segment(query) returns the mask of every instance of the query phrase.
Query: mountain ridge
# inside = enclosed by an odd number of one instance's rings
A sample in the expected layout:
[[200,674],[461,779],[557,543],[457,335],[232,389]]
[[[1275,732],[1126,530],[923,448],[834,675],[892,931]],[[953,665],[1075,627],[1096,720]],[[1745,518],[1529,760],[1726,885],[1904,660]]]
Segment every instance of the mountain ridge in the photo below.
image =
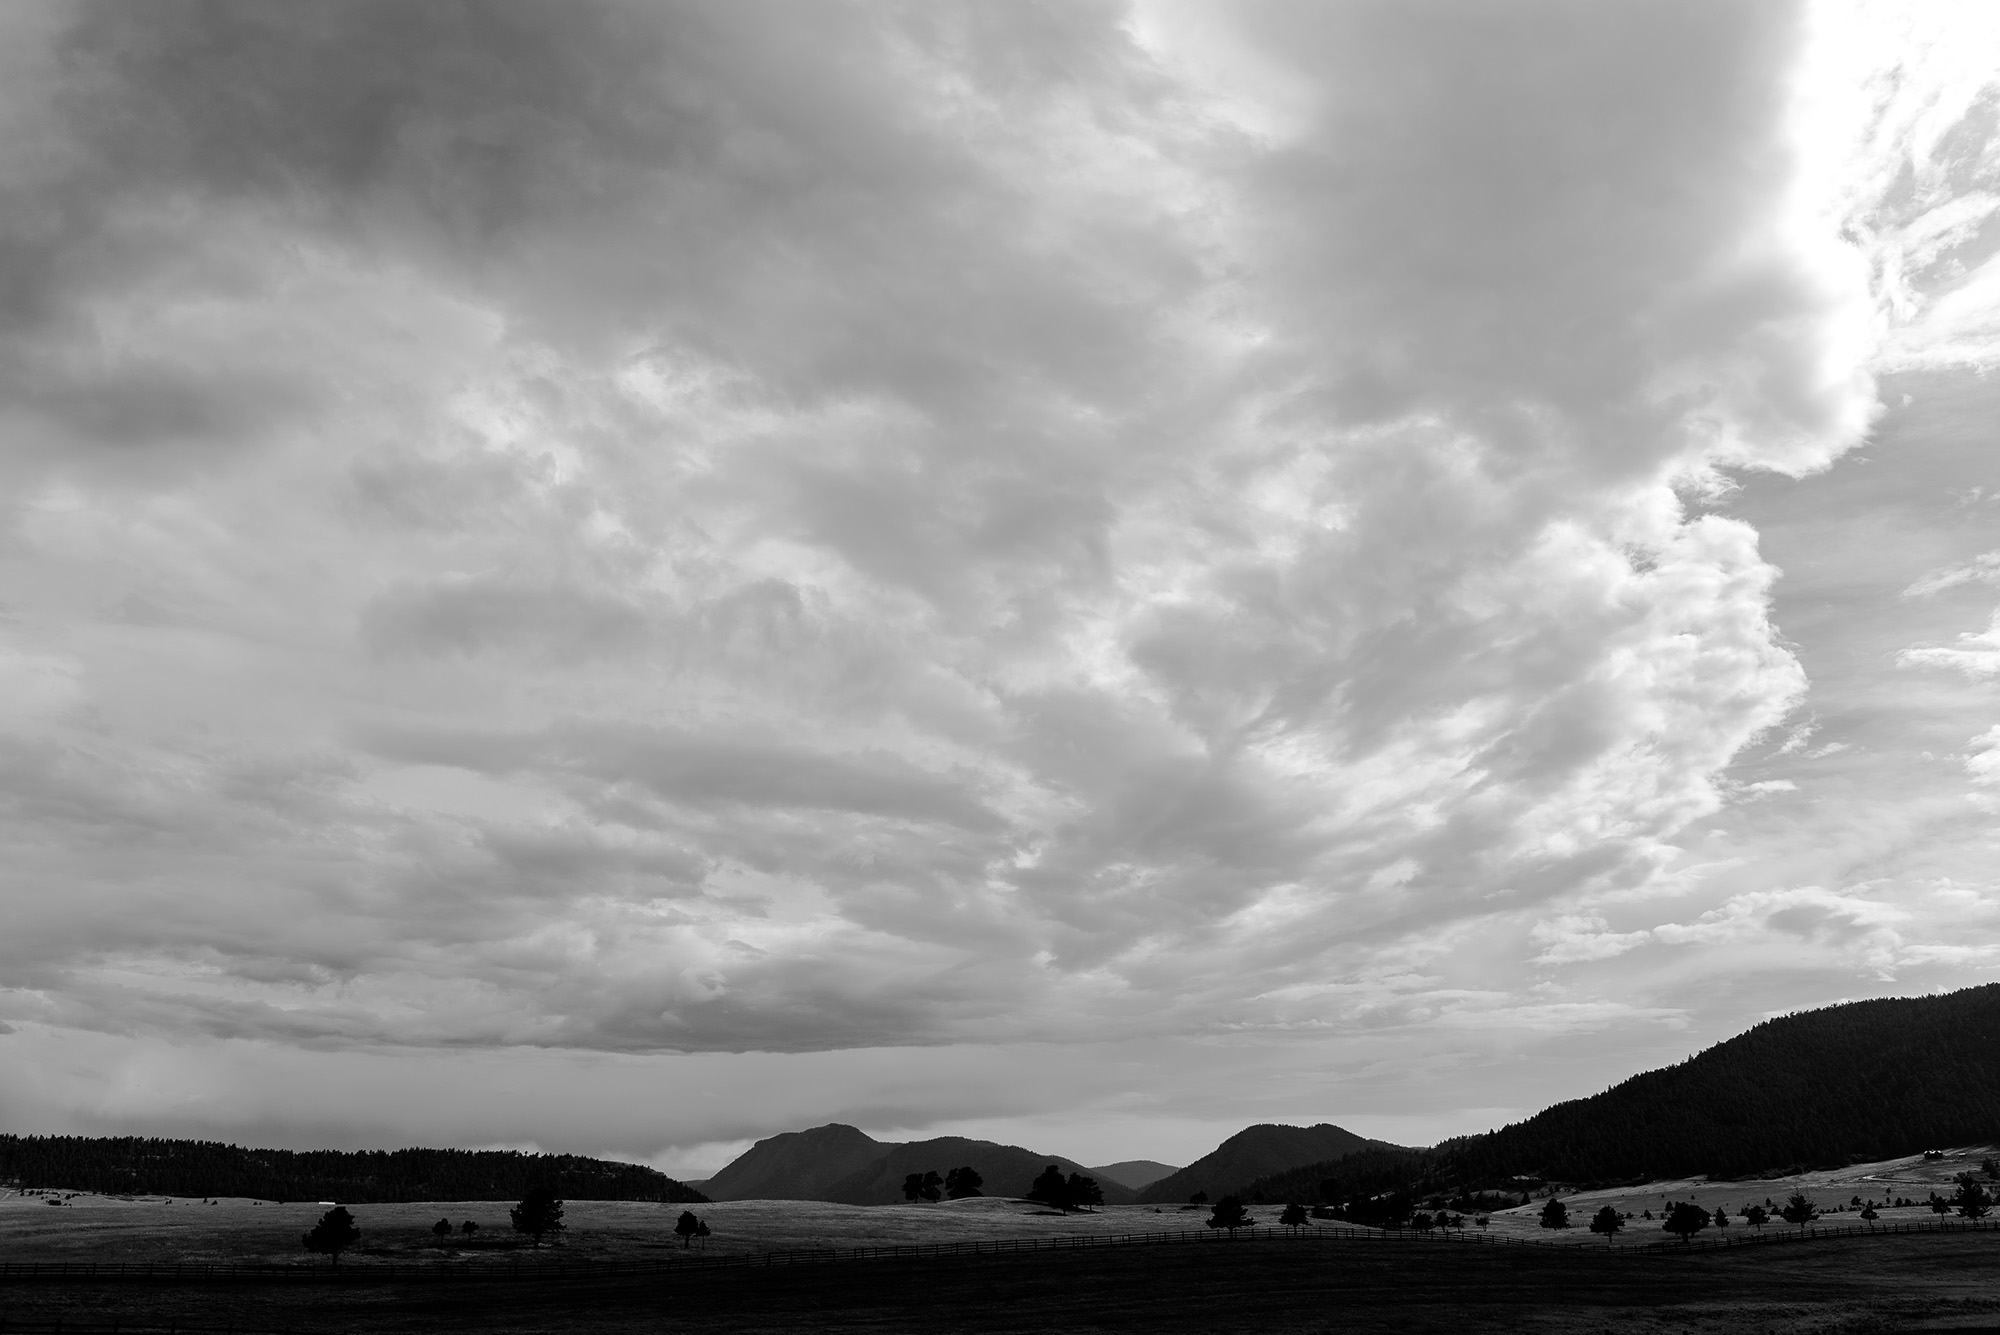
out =
[[1894,1158],[1944,1146],[1992,1141],[2000,1130],[2000,982],[1934,995],[1841,1003],[1766,1020],[1675,1064],[1640,1073],[1588,1097],[1560,1102],[1494,1132],[1448,1140],[1431,1149],[1319,1162],[1260,1178],[1249,1187],[1262,1200],[1348,1199],[1396,1187],[1417,1192],[1519,1191],[1521,1182],[1608,1185],[1693,1177],[1740,1181],[1799,1169]]
[[1257,1123],[1227,1138],[1217,1148],[1186,1167],[1153,1182],[1137,1194],[1140,1204],[1178,1203],[1201,1191],[1213,1199],[1240,1191],[1251,1182],[1301,1165],[1331,1160],[1368,1148],[1401,1148],[1370,1140],[1328,1122],[1306,1127]]

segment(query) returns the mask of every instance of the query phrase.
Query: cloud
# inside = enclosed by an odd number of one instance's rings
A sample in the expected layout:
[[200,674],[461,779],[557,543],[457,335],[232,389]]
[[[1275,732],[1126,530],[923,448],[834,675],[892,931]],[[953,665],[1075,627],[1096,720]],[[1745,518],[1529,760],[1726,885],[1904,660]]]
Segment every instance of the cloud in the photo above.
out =
[[[0,954],[9,1019],[144,1038],[358,1053],[385,1046],[649,1054],[1256,1039],[1513,1017],[1553,1033],[1680,1014],[1647,1000],[1541,993],[1547,967],[1657,956],[1648,940],[1736,941],[1737,917],[1617,932],[1590,906],[1666,892],[1691,827],[1793,781],[1727,772],[1744,747],[1787,726],[1807,681],[1769,611],[1778,574],[1751,526],[1716,507],[1729,470],[1808,474],[1850,449],[1876,414],[1865,333],[1883,309],[1859,245],[1800,203],[1799,108],[1785,90],[1811,26],[1783,7],[1246,6],[1194,16],[1167,7],[346,5],[304,13],[216,0],[16,17],[0,183],[7,554],[0,680],[20,683],[0,748],[0,892],[21,909]],[[1831,909],[1793,933],[1844,942]]]
[[1971,561],[1928,572],[1904,590],[1904,596],[1911,598],[1927,598],[1954,587],[1969,583],[2000,584],[2000,552],[1987,552],[1979,555]]
[[1955,645],[1922,645],[1905,648],[1897,657],[1898,665],[1909,667],[1940,667],[1957,671],[1968,677],[1981,677],[2000,672],[2000,614],[1996,614],[1996,623],[1983,632],[1963,632]]

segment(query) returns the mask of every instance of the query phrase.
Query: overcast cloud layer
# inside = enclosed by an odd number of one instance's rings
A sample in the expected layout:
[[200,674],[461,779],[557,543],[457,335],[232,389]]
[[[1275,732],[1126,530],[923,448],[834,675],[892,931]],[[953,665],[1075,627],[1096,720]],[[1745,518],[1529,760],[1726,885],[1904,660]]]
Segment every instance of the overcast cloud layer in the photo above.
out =
[[1411,1140],[1476,1128],[1714,1041],[1778,1009],[1990,979],[2000,956],[1990,852],[2000,800],[2000,619],[1981,406],[1922,425],[2000,351],[1992,37],[1975,15],[1729,3],[1062,5],[152,3],[9,9],[0,121],[0,988],[0,1121],[29,1130],[148,1128],[297,1143],[528,1143],[719,1167],[725,1143],[838,1116],[886,1132],[968,1128],[1088,1158],[1188,1157],[1251,1117],[1322,1118]]

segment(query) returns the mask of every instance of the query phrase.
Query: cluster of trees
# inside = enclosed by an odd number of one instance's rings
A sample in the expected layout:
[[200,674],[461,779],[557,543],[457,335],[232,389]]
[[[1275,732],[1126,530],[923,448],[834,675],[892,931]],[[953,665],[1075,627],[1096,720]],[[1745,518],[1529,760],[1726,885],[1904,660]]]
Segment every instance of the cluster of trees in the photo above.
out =
[[964,1166],[950,1170],[942,1177],[935,1171],[907,1174],[902,1189],[906,1201],[913,1203],[920,1201],[935,1202],[942,1198],[957,1199],[982,1196],[983,1177],[971,1166]]
[[[545,1237],[557,1237],[566,1230],[563,1200],[545,1184],[531,1187],[516,1206],[510,1207],[509,1214],[513,1231],[530,1237],[537,1248]],[[328,1256],[336,1268],[340,1253],[354,1246],[362,1238],[357,1219],[342,1205],[328,1210],[301,1239],[305,1251]],[[704,1241],[712,1234],[708,1224],[689,1211],[682,1211],[673,1232],[682,1239],[684,1250],[697,1240]],[[449,1218],[441,1218],[430,1229],[440,1244],[455,1231]],[[459,1229],[468,1240],[480,1230],[476,1221],[466,1220]]]
[[1065,1211],[1090,1208],[1104,1203],[1104,1194],[1100,1185],[1094,1178],[1072,1172],[1066,1178],[1058,1165],[1047,1166],[1031,1185],[1026,1198]]
[[0,1136],[0,1180],[21,1187],[70,1187],[105,1194],[140,1194],[191,1197],[233,1196],[282,1201],[333,1199],[356,1203],[513,1199],[540,1183],[569,1198],[704,1203],[705,1195],[648,1167],[567,1155],[528,1155],[514,1152],[413,1149],[356,1152],[250,1149],[213,1142],[130,1137],[18,1136]]

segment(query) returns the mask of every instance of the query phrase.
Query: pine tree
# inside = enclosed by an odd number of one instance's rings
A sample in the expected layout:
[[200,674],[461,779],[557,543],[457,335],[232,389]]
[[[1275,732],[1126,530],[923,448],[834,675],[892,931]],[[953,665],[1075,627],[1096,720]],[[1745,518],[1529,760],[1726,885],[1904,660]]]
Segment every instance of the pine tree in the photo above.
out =
[[1067,1211],[1069,1207],[1068,1184],[1059,1167],[1052,1164],[1047,1166],[1031,1185],[1026,1198],[1049,1206]]
[[1955,1201],[1959,1216],[1969,1220],[1977,1220],[1990,1212],[1991,1199],[1978,1181],[1969,1174],[1961,1178]]
[[1780,1218],[1802,1229],[1818,1217],[1818,1210],[1802,1193],[1794,1193],[1789,1197],[1786,1205],[1780,1212]]
[[1711,1225],[1710,1216],[1704,1208],[1690,1202],[1677,1202],[1671,1206],[1663,1223],[1663,1229],[1682,1237],[1684,1244],[1691,1245],[1692,1235]]
[[1567,1208],[1558,1196],[1550,1195],[1540,1214],[1540,1226],[1547,1229],[1565,1229],[1569,1227]]
[[510,1218],[514,1231],[532,1236],[534,1246],[538,1248],[544,1235],[561,1233],[566,1227],[562,1221],[564,1203],[545,1185],[528,1189],[519,1205],[510,1208]]
[[1214,1205],[1211,1216],[1206,1222],[1206,1226],[1212,1229],[1226,1229],[1233,1240],[1235,1229],[1252,1226],[1257,1222],[1248,1215],[1247,1207],[1234,1195],[1226,1195]]
[[359,1241],[361,1234],[352,1215],[344,1207],[336,1206],[324,1214],[311,1231],[302,1236],[302,1245],[306,1251],[330,1255],[333,1266],[337,1268],[339,1253]]

